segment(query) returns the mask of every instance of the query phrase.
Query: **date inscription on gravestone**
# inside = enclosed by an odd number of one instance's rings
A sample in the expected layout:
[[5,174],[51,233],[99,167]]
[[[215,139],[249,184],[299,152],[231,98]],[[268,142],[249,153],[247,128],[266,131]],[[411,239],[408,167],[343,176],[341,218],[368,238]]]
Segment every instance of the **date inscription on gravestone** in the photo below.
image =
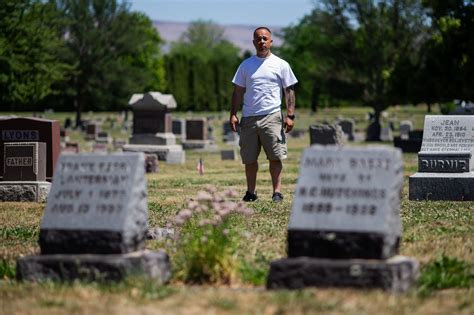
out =
[[401,227],[398,214],[399,208],[399,195],[402,182],[402,163],[400,150],[375,147],[369,150],[357,148],[338,148],[314,146],[305,150],[301,162],[301,168],[294,199],[289,229],[304,230],[367,232],[394,233],[399,235]]
[[139,153],[100,155],[92,154],[61,155],[54,178],[40,230],[40,246],[43,253],[122,253],[143,248],[147,217],[146,184],[144,165],[144,155]]
[[474,166],[472,159],[472,154],[474,150],[474,117],[468,116],[435,116],[429,115],[425,117],[425,121],[422,145],[421,149],[418,155],[419,159],[418,164],[420,172],[443,172],[441,173],[451,172],[455,173],[460,172],[468,172],[472,170]]
[[8,143],[4,143],[4,181],[46,181],[46,144],[41,142],[10,142]]

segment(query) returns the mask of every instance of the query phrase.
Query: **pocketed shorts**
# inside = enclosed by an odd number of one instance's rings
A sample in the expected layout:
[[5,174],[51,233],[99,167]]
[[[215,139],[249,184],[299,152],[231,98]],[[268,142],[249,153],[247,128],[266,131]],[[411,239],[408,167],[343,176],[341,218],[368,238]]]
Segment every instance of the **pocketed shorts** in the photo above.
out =
[[283,126],[283,118],[281,112],[280,111],[267,115],[247,117],[242,117],[240,124],[241,128],[239,146],[240,144],[240,152],[243,164],[250,164],[257,161],[262,147],[263,146],[265,152],[268,160],[282,160],[287,158],[287,145],[286,137]]

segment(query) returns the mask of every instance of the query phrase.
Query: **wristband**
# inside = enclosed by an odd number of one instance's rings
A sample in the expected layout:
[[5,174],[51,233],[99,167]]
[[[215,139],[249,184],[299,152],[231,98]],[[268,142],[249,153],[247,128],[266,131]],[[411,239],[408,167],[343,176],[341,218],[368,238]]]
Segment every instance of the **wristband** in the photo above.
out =
[[295,118],[295,115],[287,115],[288,118],[292,120],[296,119]]

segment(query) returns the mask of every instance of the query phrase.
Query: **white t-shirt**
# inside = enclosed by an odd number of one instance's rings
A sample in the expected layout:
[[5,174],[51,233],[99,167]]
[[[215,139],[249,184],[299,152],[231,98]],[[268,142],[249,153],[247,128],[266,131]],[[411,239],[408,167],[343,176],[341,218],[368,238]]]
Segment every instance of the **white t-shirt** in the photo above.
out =
[[273,54],[265,58],[261,58],[255,55],[243,61],[237,70],[232,81],[235,84],[246,89],[244,96],[244,102],[242,110],[242,117],[245,117],[271,114],[280,110],[283,93],[283,88],[296,84],[298,82],[291,68],[287,62]]

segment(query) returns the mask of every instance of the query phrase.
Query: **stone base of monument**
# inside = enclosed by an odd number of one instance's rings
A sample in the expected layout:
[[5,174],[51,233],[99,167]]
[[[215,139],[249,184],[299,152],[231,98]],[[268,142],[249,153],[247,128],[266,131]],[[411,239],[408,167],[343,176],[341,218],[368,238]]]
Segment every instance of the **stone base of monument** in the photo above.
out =
[[155,134],[138,134],[134,135],[129,139],[129,143],[132,144],[159,145],[175,145],[176,143],[176,136],[172,133],[157,133]]
[[394,147],[400,148],[403,152],[405,152],[416,153],[420,151],[422,143],[422,139],[403,139],[400,137],[394,137],[393,144],[394,142]]
[[432,173],[418,172],[409,177],[409,200],[433,200],[468,201],[474,201],[474,172],[462,173]]
[[51,183],[44,181],[4,181],[0,183],[0,201],[27,202],[45,202],[50,191]]
[[415,259],[398,255],[386,260],[340,259],[324,259],[304,257],[293,258],[289,258],[273,261],[270,266],[270,271],[267,280],[267,289],[299,289],[307,287],[346,287],[369,288],[379,288],[396,292],[403,292],[409,289],[415,282],[419,273],[419,264]]
[[182,142],[183,148],[186,150],[193,150],[212,151],[217,151],[218,149],[217,145],[212,141],[210,140],[187,140]]
[[328,231],[317,231],[288,229],[288,257],[296,257],[305,256],[319,258],[331,257],[337,259],[347,259],[355,257],[363,259],[386,259],[398,254],[399,242],[399,237],[395,235],[376,233],[370,233],[366,232],[362,233],[354,232]]
[[25,256],[17,260],[17,279],[25,281],[41,281],[45,280],[62,281],[71,281],[75,280],[90,281],[120,281],[129,276],[144,276],[155,280],[161,283],[165,283],[171,278],[171,266],[168,255],[164,251],[154,252],[144,250],[125,254],[115,254],[111,255],[97,254],[87,254],[69,255],[65,254],[47,255]]
[[122,147],[123,152],[142,152],[148,154],[156,154],[159,160],[164,161],[170,164],[181,164],[185,163],[185,151],[183,151],[183,147],[180,145],[156,145],[134,144],[127,144]]

